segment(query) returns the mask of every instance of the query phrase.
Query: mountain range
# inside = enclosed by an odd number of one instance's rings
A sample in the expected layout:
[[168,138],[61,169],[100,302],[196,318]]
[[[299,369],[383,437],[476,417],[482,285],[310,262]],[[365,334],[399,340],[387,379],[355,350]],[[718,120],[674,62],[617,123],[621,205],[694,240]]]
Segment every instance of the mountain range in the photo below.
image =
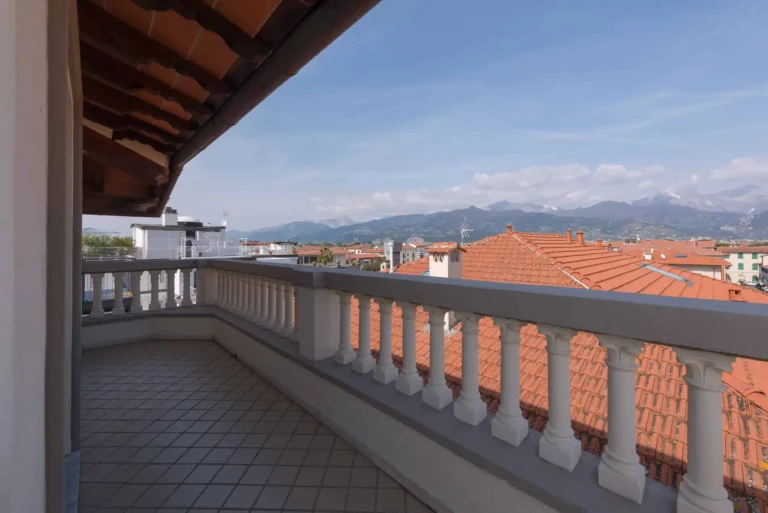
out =
[[463,224],[469,224],[471,231],[467,242],[505,231],[507,224],[512,224],[517,231],[564,233],[567,228],[583,230],[586,238],[593,240],[602,238],[606,240],[637,236],[643,238],[686,238],[703,237],[719,239],[745,238],[749,239],[768,238],[768,199],[758,186],[745,186],[715,194],[706,194],[665,192],[630,202],[604,201],[591,206],[572,209],[563,209],[552,206],[502,201],[481,208],[475,207],[428,214],[408,214],[355,223],[337,219],[332,223],[317,221],[302,221],[250,231],[228,231],[229,236],[246,237],[252,240],[291,240],[299,242],[329,242],[344,243],[391,239],[404,240],[413,236],[423,237],[425,241],[460,240],[459,228]]

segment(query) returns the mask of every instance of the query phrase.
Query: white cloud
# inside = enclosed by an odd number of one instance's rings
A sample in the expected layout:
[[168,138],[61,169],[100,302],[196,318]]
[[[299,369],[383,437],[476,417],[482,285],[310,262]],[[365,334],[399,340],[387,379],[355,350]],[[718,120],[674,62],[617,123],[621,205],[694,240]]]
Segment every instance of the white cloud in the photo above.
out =
[[715,169],[711,174],[711,178],[715,180],[748,180],[762,178],[768,176],[768,157],[763,156],[761,157],[745,157],[733,159],[727,166]]
[[700,182],[700,179],[699,175],[695,174],[690,175],[690,179],[691,183],[696,184]]
[[639,190],[646,190],[651,189],[655,186],[655,182],[654,181],[649,179],[650,180],[645,180],[641,182],[637,186]]
[[630,181],[634,179],[657,174],[663,171],[663,167],[659,166],[652,166],[634,169],[630,169],[623,165],[609,164],[601,164],[596,169],[594,173],[594,178],[597,182],[606,184],[617,183],[622,183]]
[[483,189],[514,188],[528,188],[553,183],[570,183],[589,176],[590,172],[588,167],[578,164],[570,164],[559,166],[529,166],[514,172],[484,173],[475,173],[473,177],[473,183]]
[[382,203],[391,203],[395,200],[390,192],[377,192],[373,194],[372,198],[375,202]]

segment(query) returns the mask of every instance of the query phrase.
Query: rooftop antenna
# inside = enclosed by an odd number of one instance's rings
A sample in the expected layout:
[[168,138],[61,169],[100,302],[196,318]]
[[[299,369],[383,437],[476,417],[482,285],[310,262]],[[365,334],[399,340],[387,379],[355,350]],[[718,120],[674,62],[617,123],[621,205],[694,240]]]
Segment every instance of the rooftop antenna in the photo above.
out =
[[226,227],[227,225],[228,211],[223,211],[223,221],[222,225]]
[[461,225],[460,230],[461,240],[461,244],[464,245],[465,238],[469,238],[469,232],[473,231],[473,230],[469,228],[469,221],[466,216],[462,215],[462,218],[463,216],[465,222]]

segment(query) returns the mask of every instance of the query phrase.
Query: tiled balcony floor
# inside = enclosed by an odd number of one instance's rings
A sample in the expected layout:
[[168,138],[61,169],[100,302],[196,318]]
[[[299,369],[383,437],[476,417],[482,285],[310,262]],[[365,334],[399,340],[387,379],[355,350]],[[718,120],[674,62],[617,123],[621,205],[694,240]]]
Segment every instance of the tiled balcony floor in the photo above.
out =
[[279,511],[426,512],[430,510],[308,413],[212,342],[148,341],[86,351],[83,356],[82,379],[82,459],[80,501],[82,513],[103,512],[190,512]]

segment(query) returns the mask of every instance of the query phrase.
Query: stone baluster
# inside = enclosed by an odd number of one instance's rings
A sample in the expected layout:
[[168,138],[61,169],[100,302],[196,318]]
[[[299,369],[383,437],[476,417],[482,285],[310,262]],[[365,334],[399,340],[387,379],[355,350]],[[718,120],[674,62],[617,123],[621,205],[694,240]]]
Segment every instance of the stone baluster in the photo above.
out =
[[150,311],[154,311],[159,310],[162,308],[161,304],[159,300],[159,278],[161,271],[159,270],[149,270],[150,280],[150,284],[151,288],[150,293],[150,303],[148,309]]
[[241,298],[240,302],[241,306],[241,314],[246,320],[249,316],[250,303],[249,292],[249,282],[250,276],[242,274],[238,274],[237,278],[240,284],[240,290]]
[[276,285],[275,281],[270,279],[268,282],[268,314],[267,325],[270,329],[274,328],[276,321]]
[[183,282],[182,287],[182,293],[183,297],[181,303],[182,307],[188,306],[192,306],[193,304],[191,296],[191,282],[192,270],[187,268],[188,269],[182,269],[182,278]]
[[283,333],[284,337],[292,338],[294,333],[294,323],[295,325],[294,314],[295,307],[294,298],[294,289],[292,284],[289,282],[284,285],[285,315]]
[[454,404],[454,416],[458,419],[471,425],[478,425],[487,415],[487,406],[482,400],[479,390],[479,355],[478,338],[479,330],[478,326],[479,316],[475,314],[463,312],[457,312],[457,318],[461,321],[462,341],[462,382],[460,396]]
[[546,461],[572,472],[581,457],[581,442],[574,437],[570,416],[570,391],[569,368],[570,340],[575,334],[574,330],[546,325],[538,325],[538,331],[546,337],[546,348],[548,360],[548,400],[549,418],[543,435],[539,443],[539,456]]
[[103,309],[102,293],[104,273],[92,273],[91,277],[93,285],[92,290],[92,305],[90,317],[103,317],[105,313]]
[[227,281],[228,299],[228,310],[234,313],[237,307],[236,285],[233,273],[227,271],[226,277]]
[[261,278],[257,276],[252,277],[254,281],[253,292],[253,322],[259,324],[261,323]]
[[643,342],[609,335],[597,335],[600,346],[606,349],[605,361],[608,368],[608,443],[602,454],[598,470],[598,484],[641,505],[646,480],[645,469],[640,463],[636,448],[637,429],[636,424],[635,389],[635,372],[638,367],[636,360],[643,348]]
[[223,309],[228,310],[231,308],[231,287],[230,276],[229,272],[221,271],[220,273],[222,278],[223,290],[223,301],[222,305]]
[[357,356],[353,364],[353,370],[359,373],[364,374],[372,371],[376,364],[375,360],[371,353],[370,326],[371,297],[363,294],[356,294],[355,296],[358,302],[359,319],[358,340],[358,349]]
[[500,318],[494,318],[494,323],[500,328],[501,352],[501,393],[498,411],[491,423],[492,435],[514,446],[519,446],[528,435],[529,427],[527,420],[523,416],[520,407],[520,338],[521,323],[515,320]]
[[396,389],[402,393],[410,396],[423,390],[423,379],[418,373],[416,362],[415,317],[417,305],[412,303],[404,302],[397,302],[402,311],[402,319],[403,329],[402,333],[403,343],[403,358],[401,370],[396,383]]
[[225,301],[225,293],[223,273],[219,270],[215,270],[216,284],[216,291],[217,291],[215,304],[219,307],[223,308]]
[[233,278],[235,285],[235,310],[237,314],[242,316],[246,313],[245,296],[245,281],[243,276],[239,274],[233,274]]
[[293,330],[291,340],[298,343],[301,339],[300,330],[301,323],[300,321],[302,313],[301,314],[300,305],[301,301],[300,300],[301,288],[293,286],[294,315]]
[[113,273],[114,281],[114,299],[113,304],[112,315],[121,315],[125,314],[125,309],[123,297],[123,291],[124,273],[120,272],[115,272],[117,273]]
[[686,349],[675,349],[678,361],[685,365],[686,371],[684,379],[688,387],[688,467],[679,491],[677,501],[677,513],[724,513],[733,511],[733,506],[723,485],[723,473],[724,449],[722,415],[723,372],[731,372],[734,358],[726,355]]
[[430,341],[430,370],[428,383],[422,392],[422,401],[433,408],[442,409],[453,402],[453,393],[446,383],[445,376],[445,318],[447,310],[435,307],[426,307],[425,309],[429,315]]
[[257,278],[254,276],[248,276],[248,280],[249,286],[248,285],[249,315],[249,320],[254,323],[257,322],[258,317],[257,292]]
[[175,282],[176,270],[165,270],[166,276],[166,280],[167,284],[166,289],[166,295],[165,308],[176,308],[177,304],[175,296]]
[[374,380],[386,384],[396,380],[398,376],[398,371],[392,360],[392,300],[381,298],[375,298],[379,308],[380,324],[380,340],[379,359],[373,374]]
[[274,331],[279,334],[283,332],[285,317],[285,307],[284,284],[278,281],[279,282],[275,282],[275,322],[273,328]]
[[266,278],[261,278],[261,313],[260,317],[262,326],[268,326],[269,318],[269,280]]
[[334,356],[334,360],[340,364],[345,365],[351,362],[355,359],[356,355],[351,343],[351,296],[348,292],[338,291],[337,293],[339,300],[340,309],[339,322],[339,328],[340,340],[339,347]]
[[143,311],[143,308],[141,294],[141,279],[144,271],[131,271],[131,295],[132,295],[130,311],[133,314],[138,313]]

